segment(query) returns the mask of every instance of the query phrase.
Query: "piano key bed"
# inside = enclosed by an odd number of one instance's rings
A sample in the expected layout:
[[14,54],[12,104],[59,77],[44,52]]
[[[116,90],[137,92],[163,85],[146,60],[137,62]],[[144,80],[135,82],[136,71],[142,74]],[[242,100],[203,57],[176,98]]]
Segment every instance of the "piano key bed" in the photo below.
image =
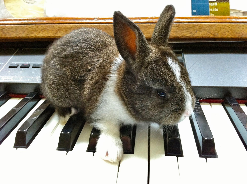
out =
[[246,115],[247,111],[246,101],[240,101],[241,105],[233,97],[228,97],[221,103],[209,103],[205,100],[198,101],[191,117],[173,127],[165,127],[161,131],[154,123],[149,126],[121,126],[121,137],[125,153],[121,163],[113,164],[100,160],[95,151],[95,145],[100,132],[88,124],[81,114],[72,116],[65,125],[58,125],[58,115],[45,99],[41,98],[35,93],[29,93],[25,98],[13,98],[6,96],[6,93],[1,93],[0,101],[3,102],[0,108],[0,134],[1,138],[0,153],[2,162],[0,170],[1,176],[1,182],[24,183],[32,183],[39,179],[39,183],[104,183],[188,183],[210,183],[214,182],[225,183],[246,183],[247,167],[247,119]]
[[[40,81],[40,69],[44,55],[45,49],[12,49],[1,51],[5,57],[0,59],[0,156],[1,160],[0,171],[1,176],[0,183],[29,184],[63,184],[96,183],[100,184],[121,183],[130,183],[191,184],[247,184],[247,92],[246,75],[246,71],[242,70],[238,77],[230,81],[224,80],[236,76],[235,65],[239,65],[240,69],[246,69],[246,55],[240,54],[229,55],[195,54],[189,53],[184,56],[181,50],[175,52],[181,62],[185,64],[192,80],[193,89],[198,99],[192,116],[175,126],[171,127],[164,126],[161,130],[155,123],[148,126],[139,125],[135,126],[126,125],[121,127],[120,134],[124,150],[123,159],[117,164],[108,163],[99,158],[95,148],[100,132],[89,125],[82,115],[78,114],[71,117],[65,125],[58,124],[58,116],[54,109],[37,91]],[[224,77],[216,73],[208,74],[212,70],[220,71],[226,65]],[[211,62],[216,60],[223,65],[217,66],[214,62],[214,68]],[[21,68],[22,64],[29,64],[29,68]],[[215,79],[211,79],[207,82],[202,81],[210,77]],[[227,96],[227,91],[235,97]]]

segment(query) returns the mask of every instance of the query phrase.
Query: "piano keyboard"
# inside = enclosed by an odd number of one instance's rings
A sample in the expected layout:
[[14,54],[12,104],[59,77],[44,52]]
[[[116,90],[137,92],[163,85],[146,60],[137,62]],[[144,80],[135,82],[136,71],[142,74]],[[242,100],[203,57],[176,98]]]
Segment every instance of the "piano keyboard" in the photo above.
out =
[[[95,146],[99,132],[88,125],[80,114],[72,116],[65,125],[58,124],[58,115],[45,99],[41,99],[39,95],[31,92],[39,92],[39,86],[41,73],[40,69],[46,48],[25,48],[15,49],[9,48],[0,50],[0,160],[0,184],[31,184],[53,184],[96,183],[100,184],[107,183],[128,183],[201,184],[242,184],[247,183],[247,109],[246,101],[247,97],[247,52],[240,52],[240,47],[232,47],[228,50],[218,47],[218,51],[212,52],[212,48],[204,48],[204,52],[196,50],[191,50],[186,47],[183,54],[181,50],[175,51],[179,60],[185,64],[190,76],[194,92],[197,98],[203,99],[214,98],[214,101],[202,102],[197,102],[194,112],[190,118],[185,120],[176,127],[171,128],[165,127],[160,131],[154,123],[149,127],[138,125],[134,127],[121,127],[121,137],[125,153],[120,163],[112,164],[104,161],[98,157],[95,151]],[[29,94],[26,96],[11,96],[14,94]],[[227,93],[231,93],[233,97],[225,97]],[[234,98],[246,100],[237,102]],[[215,100],[217,99],[225,99],[225,102]],[[240,69],[239,74],[233,69]]]
[[[0,133],[2,138],[0,148],[1,165],[0,169],[1,179],[1,183],[31,184],[38,183],[44,184],[63,183],[73,184],[76,183],[140,183],[192,184],[233,183],[238,184],[247,183],[247,157],[246,146],[247,126],[245,127],[246,135],[240,125],[246,124],[247,107],[245,104],[231,103],[231,106],[238,106],[232,109],[242,115],[236,119],[231,111],[226,102],[220,103],[198,103],[191,118],[179,123],[178,128],[164,128],[163,132],[157,128],[156,124],[151,124],[151,126],[137,125],[135,132],[128,132],[127,136],[122,135],[127,143],[132,143],[133,151],[125,153],[122,160],[119,164],[112,164],[104,161],[97,156],[97,152],[87,152],[92,134],[92,129],[81,117],[73,118],[77,123],[75,127],[70,126],[70,118],[65,126],[58,124],[58,116],[44,99],[39,99],[35,94],[31,93],[24,98],[8,98],[5,94],[0,99],[0,103],[3,102],[0,106]],[[4,118],[14,110],[26,99],[32,95],[33,99],[28,101],[34,102],[29,107],[27,115],[23,111],[23,115],[18,117],[8,116],[15,120],[8,122],[3,125]],[[27,134],[25,142],[17,143],[16,138],[20,130]],[[67,132],[71,134],[65,136],[70,143],[59,145],[62,133],[66,134]],[[12,131],[8,133],[4,133],[2,128],[7,128]],[[59,149],[68,147],[65,152]],[[23,107],[19,112],[27,108]],[[11,127],[7,124],[12,124],[15,122]],[[3,132],[6,136],[2,136]]]

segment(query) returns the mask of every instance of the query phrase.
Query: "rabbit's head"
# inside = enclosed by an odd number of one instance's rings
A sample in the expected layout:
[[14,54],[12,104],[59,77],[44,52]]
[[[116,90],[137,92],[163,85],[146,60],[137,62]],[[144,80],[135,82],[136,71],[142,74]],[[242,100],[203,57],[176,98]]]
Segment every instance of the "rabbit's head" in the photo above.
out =
[[119,73],[121,77],[118,82],[118,92],[125,105],[129,111],[137,120],[149,122],[156,122],[160,124],[175,124],[181,121],[186,117],[191,116],[195,102],[195,98],[191,87],[191,83],[186,68],[178,60],[176,56],[168,45],[168,40],[169,34],[175,13],[174,7],[171,5],[165,7],[156,25],[151,39],[151,43],[148,43],[145,37],[137,25],[135,24],[119,12],[114,12],[114,34],[117,47],[122,57],[125,61]]

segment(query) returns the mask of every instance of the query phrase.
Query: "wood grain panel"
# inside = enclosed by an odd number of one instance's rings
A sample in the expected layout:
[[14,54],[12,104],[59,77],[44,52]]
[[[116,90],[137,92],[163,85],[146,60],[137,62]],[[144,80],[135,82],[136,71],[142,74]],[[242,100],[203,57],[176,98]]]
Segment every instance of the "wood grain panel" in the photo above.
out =
[[[41,18],[39,19],[10,19],[0,20],[0,42],[11,41],[20,41],[51,40],[58,38],[76,29],[83,27],[91,27],[100,29],[113,36],[112,18],[101,18],[97,19],[89,18]],[[177,17],[174,22],[170,36],[170,41],[247,41],[247,26],[246,17],[238,18],[240,17]],[[147,38],[150,39],[154,28],[158,18],[130,18],[139,26]]]

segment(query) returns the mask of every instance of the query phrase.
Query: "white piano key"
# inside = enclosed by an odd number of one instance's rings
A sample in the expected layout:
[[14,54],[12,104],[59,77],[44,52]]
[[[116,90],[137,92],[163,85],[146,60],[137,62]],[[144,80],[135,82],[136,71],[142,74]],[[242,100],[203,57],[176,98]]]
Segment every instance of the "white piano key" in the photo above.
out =
[[90,135],[92,128],[89,124],[85,123],[85,124],[72,151],[69,151],[66,157],[67,165],[76,164],[76,165],[75,169],[69,170],[67,171],[65,175],[69,177],[70,177],[70,183],[79,183],[83,181],[85,184],[89,184],[95,181],[95,175],[94,171],[92,174],[93,169],[98,167],[97,166],[93,166],[93,163],[94,157],[92,152],[86,152],[88,146]]
[[151,124],[150,131],[150,174],[149,183],[152,184],[173,184],[178,182],[179,174],[178,165],[176,156],[165,156],[164,145],[164,143],[162,131],[152,125]]
[[[0,146],[0,153],[6,153],[6,150],[13,150],[14,141],[15,137],[15,134],[13,133],[17,133],[16,132],[19,127],[18,125],[11,133],[2,143]],[[7,114],[10,110],[18,104],[22,99],[23,98],[11,98],[11,99],[7,101],[4,105],[0,107],[0,118]],[[1,152],[2,151],[4,152]]]
[[242,108],[246,115],[247,115],[247,106],[244,104],[240,104],[241,109]]
[[12,98],[10,99],[4,104],[0,107],[0,119],[5,115],[15,106],[23,99],[21,98]]
[[135,142],[134,154],[124,154],[122,159],[120,163],[118,176],[117,183],[121,184],[125,184],[129,183],[136,184],[136,183],[141,184],[146,184],[147,182],[148,168],[148,125],[137,125],[136,135]]
[[101,184],[112,184],[116,183],[117,179],[118,172],[119,162],[115,163],[111,163],[102,159],[97,155],[96,154],[93,158],[92,163],[92,167],[89,173],[94,174],[94,183]]
[[[1,165],[0,169],[1,179],[1,183],[3,184],[11,182],[12,183],[14,179],[12,178],[13,174],[12,173],[15,168],[15,164],[14,160],[17,156],[13,154],[15,154],[15,150],[13,147],[14,143],[15,133],[17,131],[18,127],[16,127],[10,134],[2,143],[0,146],[0,153]],[[0,107],[0,118],[7,114],[10,110],[22,100],[22,98],[10,98],[5,104]]]
[[59,121],[58,117],[56,116],[57,119],[53,120],[54,124],[56,121],[57,123],[53,130],[49,130],[51,131],[47,138],[46,136],[42,142],[41,148],[38,149],[40,150],[36,150],[32,153],[35,155],[41,157],[45,160],[46,160],[46,163],[39,161],[39,166],[42,168],[39,168],[35,169],[41,173],[49,164],[49,167],[46,172],[50,174],[48,176],[47,174],[47,179],[44,179],[44,183],[62,183],[64,179],[61,179],[61,175],[66,176],[62,174],[69,168],[63,168],[63,165],[67,156],[65,151],[58,151],[56,150],[57,148],[60,134],[65,124],[60,122]]
[[226,113],[221,104],[216,104],[214,103],[210,105],[208,104],[202,104],[203,109],[210,126],[212,132],[214,137],[217,151],[218,158],[208,159],[207,162],[207,170],[211,178],[215,179],[214,183],[233,184],[247,183],[247,153],[240,140],[235,130]]
[[203,158],[199,157],[194,137],[190,123],[190,121],[187,117],[185,120],[178,124],[179,131],[181,140],[183,153],[184,157],[178,157],[178,161],[180,177],[180,182],[183,183],[187,183],[194,184],[194,183],[198,184],[202,183],[205,178],[205,172],[206,160]]

